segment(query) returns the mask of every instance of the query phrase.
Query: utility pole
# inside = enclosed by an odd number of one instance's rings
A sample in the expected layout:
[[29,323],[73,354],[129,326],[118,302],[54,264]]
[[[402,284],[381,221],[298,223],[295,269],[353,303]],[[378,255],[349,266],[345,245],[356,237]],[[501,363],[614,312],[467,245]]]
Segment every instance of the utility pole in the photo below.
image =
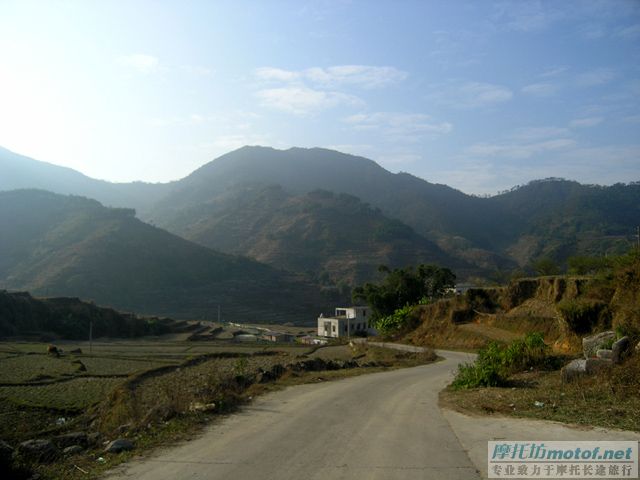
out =
[[90,320],[89,338],[89,352],[91,355],[92,351],[92,320]]
[[637,226],[637,248],[640,253],[640,226]]

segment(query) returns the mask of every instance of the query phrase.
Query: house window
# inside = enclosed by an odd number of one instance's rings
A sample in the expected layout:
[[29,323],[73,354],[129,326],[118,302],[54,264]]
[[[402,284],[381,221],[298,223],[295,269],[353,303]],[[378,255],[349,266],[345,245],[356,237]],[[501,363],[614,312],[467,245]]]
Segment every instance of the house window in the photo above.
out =
[[334,332],[335,334],[336,329],[335,325],[332,325],[332,332]]

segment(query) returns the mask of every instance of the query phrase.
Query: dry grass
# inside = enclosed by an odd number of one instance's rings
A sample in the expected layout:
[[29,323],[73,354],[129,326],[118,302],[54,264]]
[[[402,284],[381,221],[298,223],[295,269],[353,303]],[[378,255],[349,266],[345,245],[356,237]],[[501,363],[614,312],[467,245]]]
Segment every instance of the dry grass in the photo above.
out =
[[[448,388],[441,393],[440,399],[443,406],[467,413],[486,415],[501,415],[549,420],[573,424],[589,425],[636,431],[640,431],[640,355],[636,354],[621,365],[614,367],[613,371],[590,377],[582,378],[568,384],[563,384],[559,372],[532,371],[519,373],[510,378],[511,386],[502,388],[479,388],[464,390],[455,390]],[[536,406],[535,402],[542,402],[545,406]]]

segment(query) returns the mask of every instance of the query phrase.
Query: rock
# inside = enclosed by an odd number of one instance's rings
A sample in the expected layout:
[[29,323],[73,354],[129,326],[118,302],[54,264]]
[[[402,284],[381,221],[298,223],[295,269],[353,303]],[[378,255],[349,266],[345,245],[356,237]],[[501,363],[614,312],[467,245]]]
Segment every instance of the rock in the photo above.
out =
[[211,412],[215,411],[216,407],[216,403],[210,403],[194,402],[189,405],[189,410],[193,412]]
[[612,346],[612,358],[613,362],[617,364],[621,362],[629,353],[631,346],[630,340],[626,335],[615,342]]
[[79,453],[81,453],[84,449],[82,446],[78,445],[73,445],[67,447],[63,449],[63,454],[66,455],[73,455]]
[[16,449],[15,454],[16,455],[27,460],[35,461],[45,463],[54,461],[59,455],[59,451],[50,440],[40,439],[33,439],[35,440],[30,440],[20,443]]
[[119,453],[123,451],[129,451],[134,449],[134,445],[131,441],[127,439],[120,438],[113,441],[108,444],[104,451],[107,453]]
[[566,383],[570,382],[581,376],[586,374],[586,359],[577,359],[572,361],[566,365],[562,368],[561,373],[562,381]]
[[60,448],[65,448],[70,446],[77,445],[81,446],[85,449],[89,443],[87,434],[84,432],[73,432],[71,433],[56,436],[53,440],[56,445]]
[[[275,364],[270,370],[262,370],[262,368],[254,380],[258,383],[265,383],[277,380],[279,378],[284,374],[286,370],[285,367],[279,364]],[[302,363],[300,361],[300,366]],[[302,369],[303,367],[299,367]]]
[[640,343],[639,341],[635,348],[636,353],[637,352],[640,352]]
[[616,336],[615,332],[611,331],[606,331],[600,333],[583,338],[582,340],[584,357],[587,358],[592,358],[596,356],[597,350],[602,349],[609,343],[614,340]]
[[82,348],[75,348],[77,349],[70,350],[69,353],[74,354],[81,354],[83,353],[81,349]]
[[611,360],[613,356],[613,354],[612,350],[603,349],[599,349],[596,353],[596,357],[600,359],[607,359]]
[[132,429],[133,425],[130,423],[121,425],[116,429],[117,433],[122,434]]
[[608,359],[593,358],[589,358],[585,360],[585,369],[587,374],[590,375],[597,373],[603,370],[610,369],[613,365],[612,360]]
[[98,432],[93,432],[87,435],[87,442],[89,446],[96,446],[100,444],[102,439],[102,435]]

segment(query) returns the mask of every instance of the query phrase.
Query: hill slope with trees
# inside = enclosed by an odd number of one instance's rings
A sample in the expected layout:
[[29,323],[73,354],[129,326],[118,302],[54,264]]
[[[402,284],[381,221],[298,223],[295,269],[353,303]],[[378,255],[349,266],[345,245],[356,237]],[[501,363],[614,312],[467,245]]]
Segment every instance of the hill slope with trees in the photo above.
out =
[[313,316],[329,307],[332,302],[322,295],[317,287],[294,276],[249,259],[220,253],[195,244],[138,220],[133,210],[105,208],[96,201],[84,198],[63,196],[36,190],[17,190],[0,194],[0,287],[9,290],[27,290],[37,295],[54,296],[76,296],[120,309],[179,318],[215,318],[219,304],[225,320],[260,322],[313,321]]

